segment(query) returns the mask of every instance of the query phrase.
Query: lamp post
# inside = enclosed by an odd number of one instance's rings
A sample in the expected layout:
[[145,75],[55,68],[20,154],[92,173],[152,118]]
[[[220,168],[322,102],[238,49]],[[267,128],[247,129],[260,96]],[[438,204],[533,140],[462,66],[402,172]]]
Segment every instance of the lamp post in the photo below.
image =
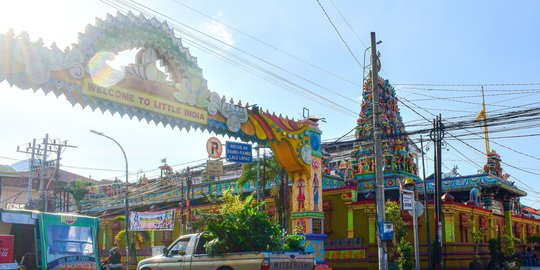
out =
[[[366,48],[364,52],[363,67],[363,85],[366,77],[365,76],[366,60],[366,54],[369,49],[371,49],[371,45],[370,47]],[[376,42],[377,45],[382,43],[382,41],[380,40]],[[361,86],[364,87],[364,85]]]
[[129,237],[128,233],[129,223],[129,208],[128,181],[128,162],[126,154],[122,146],[114,139],[113,138],[106,135],[104,133],[93,130],[90,130],[90,132],[103,137],[107,138],[111,140],[119,146],[124,156],[125,162],[125,174],[126,180],[125,178],[126,183],[125,196],[125,224],[126,258],[126,269],[129,269],[130,262],[129,253]]

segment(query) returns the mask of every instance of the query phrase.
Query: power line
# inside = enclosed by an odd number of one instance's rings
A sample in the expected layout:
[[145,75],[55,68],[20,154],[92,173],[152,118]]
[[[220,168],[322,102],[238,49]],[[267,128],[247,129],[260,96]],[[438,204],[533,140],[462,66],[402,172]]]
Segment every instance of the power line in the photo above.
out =
[[[540,93],[540,91],[522,91],[524,92],[513,93],[509,92],[511,93],[506,92],[506,93],[489,94],[483,95],[487,97],[502,96],[511,96],[527,94],[533,93],[536,94]],[[469,95],[465,96],[450,96],[440,97],[440,99],[461,99],[478,98],[483,96],[481,95]],[[429,97],[431,98],[418,99],[412,100],[415,101],[429,101],[437,99],[436,97],[433,98]],[[420,95],[425,96],[412,91],[402,90],[409,93],[413,95]],[[487,104],[485,105],[489,105],[491,104]]]
[[398,86],[429,86],[448,87],[446,86],[453,87],[471,87],[492,86],[527,86],[540,85],[540,83],[536,83],[532,82],[534,83],[488,83],[466,84],[440,84],[418,83],[396,83],[393,85]]
[[337,7],[332,0],[329,0],[329,1],[333,6],[336,10],[342,19],[347,25],[349,28],[353,33],[357,39],[361,42],[364,47],[364,48],[368,48],[368,47],[362,40],[348,21]]
[[[477,91],[480,89],[456,89],[440,88],[436,88],[414,87],[400,87],[398,88],[402,90],[405,89],[429,91],[450,92],[470,92]],[[493,89],[485,88],[484,91],[487,92],[536,92],[540,91],[540,89],[536,88],[530,89]]]
[[[342,95],[339,93],[307,79],[299,75],[274,64],[239,48],[222,41],[205,33],[187,25],[181,22],[149,7],[136,1],[128,0],[138,6],[139,6],[152,12],[152,13],[147,12],[133,5],[121,0],[112,0],[115,4],[110,4],[111,0],[99,0],[104,3],[113,7],[121,11],[125,10],[122,8],[118,8],[118,4],[123,5],[150,16],[160,16],[169,20],[169,24],[176,30],[193,39],[193,41],[198,40],[200,46],[213,46],[210,50],[221,50],[221,49],[184,30],[171,22],[175,22],[190,30],[228,47],[240,52],[257,60],[289,74],[299,79],[314,85],[324,90],[331,92],[357,104],[359,102]],[[290,84],[311,95],[327,103],[328,104],[318,103],[333,109],[340,108],[341,112],[350,113],[355,116],[357,113],[333,101],[310,90],[267,70],[263,70],[267,73],[274,77],[275,79],[283,81]],[[224,52],[222,56],[230,58],[233,57],[240,58],[231,54],[230,52]],[[244,62],[249,62],[252,68],[255,64],[249,61],[243,60]]]
[[347,48],[350,54],[354,59],[359,66],[363,69],[365,68],[358,60],[347,43],[344,39],[339,31],[329,16],[325,9],[322,5],[319,0],[317,0],[317,2],[320,7],[326,16],[326,17],[338,35],[341,40]]
[[267,42],[234,27],[210,16],[183,3],[177,0],[174,0],[174,2],[205,17],[223,25],[247,37],[260,43],[281,53],[292,58],[310,66],[324,72],[337,78],[344,81],[356,86],[363,87],[358,83],[343,77],[333,72],[318,66],[310,62],[284,50],[277,47]]

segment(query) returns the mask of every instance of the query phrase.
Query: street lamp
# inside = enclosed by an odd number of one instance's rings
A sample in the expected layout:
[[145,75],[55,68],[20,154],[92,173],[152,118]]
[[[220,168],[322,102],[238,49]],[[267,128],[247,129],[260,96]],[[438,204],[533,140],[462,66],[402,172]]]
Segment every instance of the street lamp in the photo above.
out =
[[[363,83],[362,87],[364,87],[365,76],[366,60],[366,55],[367,51],[371,48],[371,46],[367,48],[366,48],[364,52],[363,67]],[[376,42],[377,45],[382,43],[382,41],[380,40]]]
[[103,137],[107,138],[111,140],[119,146],[124,156],[125,162],[125,174],[126,180],[125,178],[126,183],[125,196],[125,224],[126,258],[126,269],[129,269],[130,262],[129,257],[129,238],[128,234],[129,224],[129,204],[128,185],[129,187],[128,180],[128,162],[126,154],[124,150],[120,144],[114,139],[113,138],[106,135],[104,133],[93,130],[90,130],[90,132]]

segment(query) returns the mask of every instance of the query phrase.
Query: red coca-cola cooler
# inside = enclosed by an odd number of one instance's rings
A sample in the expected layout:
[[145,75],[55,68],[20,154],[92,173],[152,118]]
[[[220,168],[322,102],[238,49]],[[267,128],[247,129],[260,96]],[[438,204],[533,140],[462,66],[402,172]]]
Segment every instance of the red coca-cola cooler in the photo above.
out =
[[13,263],[13,259],[14,239],[14,235],[0,235],[0,264],[5,263]]

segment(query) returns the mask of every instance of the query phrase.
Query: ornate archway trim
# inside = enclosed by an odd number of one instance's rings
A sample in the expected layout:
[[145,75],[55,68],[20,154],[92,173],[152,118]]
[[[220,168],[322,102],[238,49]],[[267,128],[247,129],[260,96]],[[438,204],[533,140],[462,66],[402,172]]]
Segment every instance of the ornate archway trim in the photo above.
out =
[[[50,48],[44,47],[41,39],[33,43],[26,32],[16,35],[11,31],[4,35],[0,34],[0,81],[6,80],[10,84],[22,89],[43,90],[46,94],[52,93],[56,96],[64,95],[71,104],[120,115],[181,129],[209,131],[247,141],[258,142],[276,149],[276,156],[286,155],[290,156],[280,158],[282,165],[288,169],[309,171],[309,162],[302,160],[302,153],[309,152],[305,147],[310,145],[309,132],[310,127],[306,122],[298,121],[267,112],[260,111],[255,114],[240,102],[228,101],[215,92],[210,92],[195,59],[182,44],[180,38],[175,37],[174,32],[166,23],[129,13],[125,15],[119,13],[115,16],[109,15],[103,20],[97,19],[95,25],[87,26],[84,33],[79,34],[78,43],[62,51],[53,43]],[[115,81],[114,75],[118,72],[105,63],[116,53],[130,49],[140,49],[135,63],[126,67],[124,76]],[[170,74],[169,78],[155,70],[148,72],[149,63],[155,65],[155,61],[160,61],[166,65]],[[99,76],[94,71],[98,71],[113,79],[110,85],[97,87]],[[129,101],[105,95],[109,92],[132,97]],[[155,108],[144,107],[141,102],[145,99],[150,104],[154,103],[160,105]]]

